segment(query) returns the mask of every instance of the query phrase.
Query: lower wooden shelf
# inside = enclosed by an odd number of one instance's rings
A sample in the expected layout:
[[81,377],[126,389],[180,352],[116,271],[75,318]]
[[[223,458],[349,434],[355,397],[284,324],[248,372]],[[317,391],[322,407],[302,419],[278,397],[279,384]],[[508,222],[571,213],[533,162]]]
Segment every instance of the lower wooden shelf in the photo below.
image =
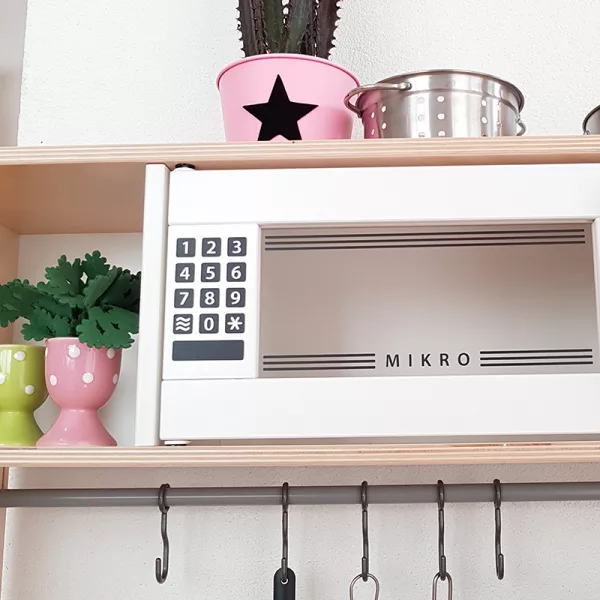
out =
[[283,467],[380,466],[499,464],[581,463],[600,462],[600,441],[594,442],[527,442],[463,444],[420,444],[296,445],[160,447],[76,448],[0,448],[0,467],[69,468],[112,468],[209,467]]

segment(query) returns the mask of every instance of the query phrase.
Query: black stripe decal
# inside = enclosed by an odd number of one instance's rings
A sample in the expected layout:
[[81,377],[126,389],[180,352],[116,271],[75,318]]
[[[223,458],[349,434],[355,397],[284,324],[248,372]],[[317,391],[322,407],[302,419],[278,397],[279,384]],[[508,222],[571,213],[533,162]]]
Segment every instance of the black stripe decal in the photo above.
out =
[[367,370],[374,369],[377,367],[373,365],[374,366],[358,366],[336,367],[291,367],[287,368],[283,367],[270,367],[261,369],[264,371],[312,371],[335,370]]
[[269,359],[299,358],[341,358],[364,357],[374,357],[377,355],[374,353],[352,353],[348,354],[292,354],[270,355],[264,355],[262,360]]
[[480,364],[480,367],[500,367],[543,366],[567,366],[572,365],[576,366],[581,365],[594,365],[593,361],[580,361],[576,362],[550,362],[542,363],[538,362],[520,363],[486,363]]
[[267,361],[263,362],[263,365],[306,365],[313,364],[317,365],[338,364],[354,364],[358,363],[373,364],[377,361],[374,359],[357,359],[355,360],[319,360],[297,361]]
[[404,236],[408,237],[417,235],[422,236],[467,235],[501,235],[514,234],[518,235],[525,234],[538,234],[557,233],[561,234],[570,233],[584,233],[586,229],[580,228],[575,229],[546,229],[522,230],[466,231],[438,232],[428,232],[416,233],[412,232],[400,233],[368,233],[346,234],[314,234],[292,235],[266,235],[264,239],[314,239],[316,240],[330,238],[354,238],[377,237],[399,237]]
[[530,355],[519,357],[515,356],[493,357],[490,356],[486,357],[480,357],[480,361],[491,361],[514,360],[562,360],[566,359],[570,360],[577,359],[593,359],[593,355],[581,355],[554,355],[550,356]]
[[471,243],[435,244],[437,243],[409,244],[402,245],[396,244],[368,245],[344,246],[324,246],[290,247],[266,247],[264,251],[293,251],[316,250],[345,250],[368,249],[418,248],[476,247],[525,246],[564,245],[572,245],[585,244],[585,241],[542,241],[538,242],[503,242],[495,243],[491,242],[487,243]]
[[591,349],[538,349],[534,350],[511,350],[489,351],[480,351],[480,354],[525,354],[548,353],[590,353],[594,351]]
[[432,239],[422,240],[417,237],[401,239],[369,240],[358,239],[356,240],[349,239],[339,240],[321,240],[317,241],[311,240],[283,241],[267,241],[264,245],[269,246],[302,245],[307,245],[316,243],[333,245],[343,243],[350,243],[354,244],[363,243],[367,241],[377,244],[387,242],[405,243],[414,242],[446,242],[453,241],[457,242],[468,241],[491,241],[514,240],[534,240],[553,239],[572,240],[585,238],[585,235],[546,235],[542,236],[528,237],[504,236],[489,238],[491,237],[443,237],[433,240]]

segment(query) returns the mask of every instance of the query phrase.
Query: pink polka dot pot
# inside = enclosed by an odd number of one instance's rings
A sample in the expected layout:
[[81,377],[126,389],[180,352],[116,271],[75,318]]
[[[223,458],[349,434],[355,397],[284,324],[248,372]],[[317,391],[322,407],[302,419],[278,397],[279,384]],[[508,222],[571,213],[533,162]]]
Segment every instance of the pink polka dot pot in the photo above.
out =
[[46,362],[45,377],[49,394],[61,410],[56,422],[46,434],[37,442],[37,446],[115,446],[116,442],[103,425],[97,411],[109,401],[117,385],[120,374],[122,351],[109,348],[91,348],[81,342],[76,338],[55,338],[46,340]]

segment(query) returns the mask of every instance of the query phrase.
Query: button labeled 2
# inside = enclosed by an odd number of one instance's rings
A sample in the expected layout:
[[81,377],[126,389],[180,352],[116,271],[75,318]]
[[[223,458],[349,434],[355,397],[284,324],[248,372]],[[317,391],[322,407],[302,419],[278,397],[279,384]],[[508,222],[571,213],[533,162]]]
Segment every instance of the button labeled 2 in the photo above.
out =
[[202,241],[202,257],[217,257],[221,255],[221,238],[204,238]]

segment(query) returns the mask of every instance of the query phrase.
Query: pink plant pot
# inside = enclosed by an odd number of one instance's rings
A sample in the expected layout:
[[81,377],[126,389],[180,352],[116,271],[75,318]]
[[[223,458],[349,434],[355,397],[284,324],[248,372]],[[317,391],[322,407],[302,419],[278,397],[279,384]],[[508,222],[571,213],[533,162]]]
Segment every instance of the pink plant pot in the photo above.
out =
[[106,430],[99,417],[98,410],[106,404],[113,394],[119,379],[122,353],[121,349],[91,348],[81,342],[76,338],[54,338],[46,341],[46,384],[50,395],[61,410],[57,420],[48,432],[37,441],[37,446],[115,446],[117,441]]
[[326,60],[310,56],[283,53],[253,56],[235,62],[224,69],[218,76],[217,85],[220,90],[226,141],[306,140],[345,139],[352,137],[353,115],[344,105],[344,97],[350,90],[359,85],[357,79],[346,70]]

